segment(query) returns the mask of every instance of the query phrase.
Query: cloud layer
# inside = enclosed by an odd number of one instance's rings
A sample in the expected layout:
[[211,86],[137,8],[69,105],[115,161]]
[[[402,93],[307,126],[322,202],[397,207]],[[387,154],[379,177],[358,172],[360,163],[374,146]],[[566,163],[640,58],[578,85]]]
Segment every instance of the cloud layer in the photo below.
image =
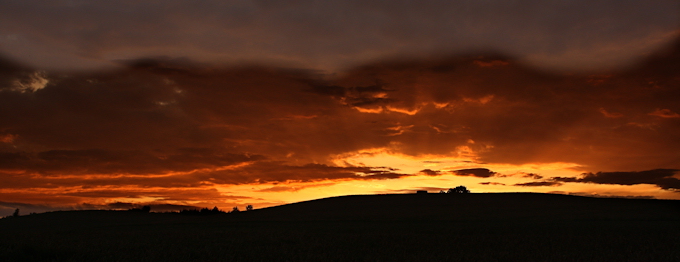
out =
[[[491,52],[434,59],[398,59],[366,64],[336,75],[326,75],[314,70],[290,69],[268,66],[223,66],[167,57],[120,61],[122,68],[105,71],[73,73],[39,70],[0,58],[0,195],[30,201],[59,194],[62,202],[78,202],[89,196],[112,197],[150,197],[180,200],[180,196],[195,200],[187,190],[207,199],[228,199],[230,195],[214,190],[211,186],[297,182],[331,183],[335,181],[396,179],[422,175],[429,176],[452,175],[471,178],[494,178],[499,174],[483,166],[494,164],[512,165],[554,163],[577,163],[586,175],[579,178],[557,178],[551,182],[516,183],[516,186],[552,186],[570,182],[628,185],[633,184],[652,184],[668,190],[676,190],[680,139],[679,98],[680,41],[651,55],[642,62],[625,70],[588,74],[548,73],[526,65],[510,57]],[[385,165],[336,164],[337,156],[377,148],[411,157],[448,156],[466,160],[470,166],[437,170],[433,168],[410,174]],[[295,191],[283,185],[262,192]],[[526,178],[543,179],[542,174],[526,174]],[[39,195],[26,195],[29,190]]]
[[20,1],[3,1],[0,6],[0,51],[41,68],[74,69],[89,69],[111,65],[113,60],[160,55],[187,57],[197,61],[231,63],[275,63],[281,65],[335,71],[389,57],[430,57],[445,53],[472,52],[488,48],[509,53],[521,59],[552,68],[587,69],[622,66],[631,62],[663,44],[676,35],[680,19],[680,4],[673,0],[657,0],[645,4],[612,0],[580,1],[543,0],[517,1],[411,1],[389,2],[377,0],[324,1],[304,0],[281,3],[263,0],[233,1],[191,1],[171,0],[160,3],[139,3],[122,0],[99,2],[80,0],[43,2],[34,0]]

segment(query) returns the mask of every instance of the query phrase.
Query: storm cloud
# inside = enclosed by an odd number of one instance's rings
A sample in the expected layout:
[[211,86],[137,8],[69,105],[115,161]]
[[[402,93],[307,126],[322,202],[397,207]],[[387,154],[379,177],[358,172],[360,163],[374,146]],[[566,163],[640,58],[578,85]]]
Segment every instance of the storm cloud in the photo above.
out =
[[495,175],[497,173],[485,168],[475,168],[473,169],[465,169],[452,171],[453,174],[460,176],[471,176],[483,178],[491,177]]
[[[376,0],[324,1],[306,0],[281,3],[261,0],[235,1],[193,1],[171,0],[156,4],[125,1],[51,1],[48,5],[41,1],[1,1],[0,10],[0,51],[42,69],[89,69],[116,66],[110,61],[159,55],[188,58],[204,62],[222,62],[231,64],[262,63],[335,71],[390,57],[432,57],[444,52],[474,52],[481,48],[499,50],[544,67],[563,69],[589,69],[627,65],[666,42],[675,35],[680,19],[680,4],[673,0],[657,0],[644,4],[636,2],[610,0],[584,1],[535,0],[525,1],[411,1],[389,2]],[[491,60],[478,65],[500,65]]]
[[644,184],[652,184],[667,190],[680,190],[680,180],[676,176],[680,170],[676,169],[655,169],[655,170],[623,172],[608,172],[584,173],[580,178],[564,177],[557,177],[552,179],[561,182],[571,182],[585,183],[608,184],[629,185]]

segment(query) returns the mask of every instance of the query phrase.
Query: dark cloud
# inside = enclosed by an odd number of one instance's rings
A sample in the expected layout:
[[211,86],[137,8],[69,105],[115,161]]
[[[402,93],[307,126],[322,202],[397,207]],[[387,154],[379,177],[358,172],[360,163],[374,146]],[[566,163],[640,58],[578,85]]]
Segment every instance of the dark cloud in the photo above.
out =
[[586,183],[607,184],[629,185],[644,184],[651,184],[656,185],[663,189],[670,190],[680,190],[680,179],[674,177],[680,170],[676,169],[655,169],[653,170],[626,172],[608,172],[586,173],[577,178],[567,177],[556,177],[552,179],[561,182],[571,182]]
[[386,98],[388,92],[393,91],[391,90],[385,89],[383,85],[362,86],[352,87],[343,87],[334,85],[330,86],[313,85],[312,89],[310,91],[318,94],[330,96],[336,99],[338,99],[341,104],[353,107],[367,107],[384,106],[389,104],[394,100]]
[[552,181],[538,181],[540,182],[535,182],[517,183],[513,185],[516,186],[531,187],[550,186],[561,186],[562,184],[563,183]]
[[[224,198],[224,196],[200,188],[214,184],[230,185],[254,183],[309,182],[318,182],[313,185],[306,185],[298,188],[327,185],[319,181],[348,180],[373,180],[396,179],[411,175],[394,172],[394,168],[378,167],[340,167],[321,164],[291,165],[281,161],[253,160],[246,162],[238,162],[231,166],[214,166],[214,162],[208,167],[181,171],[186,167],[182,165],[135,170],[134,161],[128,165],[120,163],[107,164],[103,161],[90,163],[88,167],[72,166],[67,162],[57,166],[44,166],[34,169],[0,172],[0,188],[17,190],[35,188],[50,189],[71,188],[60,193],[61,196],[78,198],[97,197],[115,198],[120,197],[136,198],[154,196],[167,200],[184,197],[198,197],[215,199]],[[283,185],[267,191],[284,189]],[[162,172],[160,173],[145,173],[144,171]],[[127,169],[117,169],[118,165]],[[197,162],[194,168],[202,163]],[[284,188],[290,191],[294,188]],[[198,188],[195,192],[190,190]]]
[[[483,47],[510,52],[526,60],[556,68],[615,67],[636,58],[662,43],[678,26],[680,5],[675,0],[660,0],[647,4],[609,0],[567,2],[555,0],[510,2],[502,1],[452,1],[386,2],[377,0],[327,1],[321,2],[309,0],[297,1],[283,5],[268,1],[204,1],[199,4],[192,1],[172,0],[154,4],[123,1],[94,2],[81,0],[52,2],[47,6],[41,1],[2,1],[0,11],[0,51],[41,67],[64,68],[94,68],[111,64],[110,60],[157,55],[186,56],[199,61],[220,61],[233,64],[248,61],[283,64],[333,70],[394,56],[432,56],[441,51],[465,52]],[[494,60],[482,60],[484,64],[494,65]]]
[[313,187],[321,187],[334,185],[334,183],[315,183],[313,184],[306,184],[291,186],[284,185],[276,186],[259,190],[256,192],[296,192],[303,189]]
[[61,175],[65,174],[74,175],[97,174],[159,174],[171,172],[184,172],[204,168],[215,168],[265,159],[261,156],[227,153],[219,150],[207,148],[180,148],[172,153],[166,153],[135,151],[119,151],[92,149],[76,150],[52,150],[34,153],[28,152],[10,152],[0,153],[0,170],[10,170],[21,171],[26,173],[48,175]]
[[211,183],[224,184],[262,183],[279,182],[308,182],[330,180],[341,180],[345,179],[358,180],[373,180],[394,179],[410,175],[406,174],[394,173],[393,170],[379,167],[343,167],[331,166],[323,164],[308,164],[300,166],[294,166],[288,165],[283,162],[262,161],[245,167],[231,170],[218,171],[200,172],[195,175],[200,181],[210,181]]
[[437,170],[425,169],[420,171],[418,171],[422,174],[430,176],[437,176],[442,175],[442,172]]
[[464,169],[452,171],[451,172],[456,175],[461,176],[471,176],[483,178],[491,177],[495,175],[497,173],[485,168],[475,168],[471,169]]
[[537,179],[541,179],[544,177],[538,174],[530,173],[524,173],[523,172],[522,177],[527,178]]
[[505,186],[505,184],[504,183],[494,182],[481,182],[478,184],[485,185],[498,185]]

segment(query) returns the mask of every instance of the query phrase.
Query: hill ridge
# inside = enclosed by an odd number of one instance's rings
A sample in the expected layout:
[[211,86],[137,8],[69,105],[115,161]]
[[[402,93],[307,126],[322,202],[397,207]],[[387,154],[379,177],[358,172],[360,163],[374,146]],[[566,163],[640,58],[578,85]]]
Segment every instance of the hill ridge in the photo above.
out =
[[588,219],[680,219],[680,200],[601,198],[556,194],[515,192],[511,193],[432,194],[395,194],[373,195],[354,195],[338,196],[305,201],[260,209],[240,215],[238,219],[259,220],[424,220],[509,220],[525,219],[532,220],[555,219],[559,220]]

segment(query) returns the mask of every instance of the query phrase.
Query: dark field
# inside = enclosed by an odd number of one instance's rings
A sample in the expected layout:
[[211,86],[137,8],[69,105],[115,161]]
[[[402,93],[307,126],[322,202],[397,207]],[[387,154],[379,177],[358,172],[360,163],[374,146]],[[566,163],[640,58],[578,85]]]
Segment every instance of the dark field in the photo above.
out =
[[627,199],[607,199],[543,194],[506,193],[500,194],[448,194],[345,196],[311,201],[240,213],[203,216],[145,213],[121,211],[81,211],[55,212],[0,220],[0,260],[7,261],[680,261],[680,201]]

